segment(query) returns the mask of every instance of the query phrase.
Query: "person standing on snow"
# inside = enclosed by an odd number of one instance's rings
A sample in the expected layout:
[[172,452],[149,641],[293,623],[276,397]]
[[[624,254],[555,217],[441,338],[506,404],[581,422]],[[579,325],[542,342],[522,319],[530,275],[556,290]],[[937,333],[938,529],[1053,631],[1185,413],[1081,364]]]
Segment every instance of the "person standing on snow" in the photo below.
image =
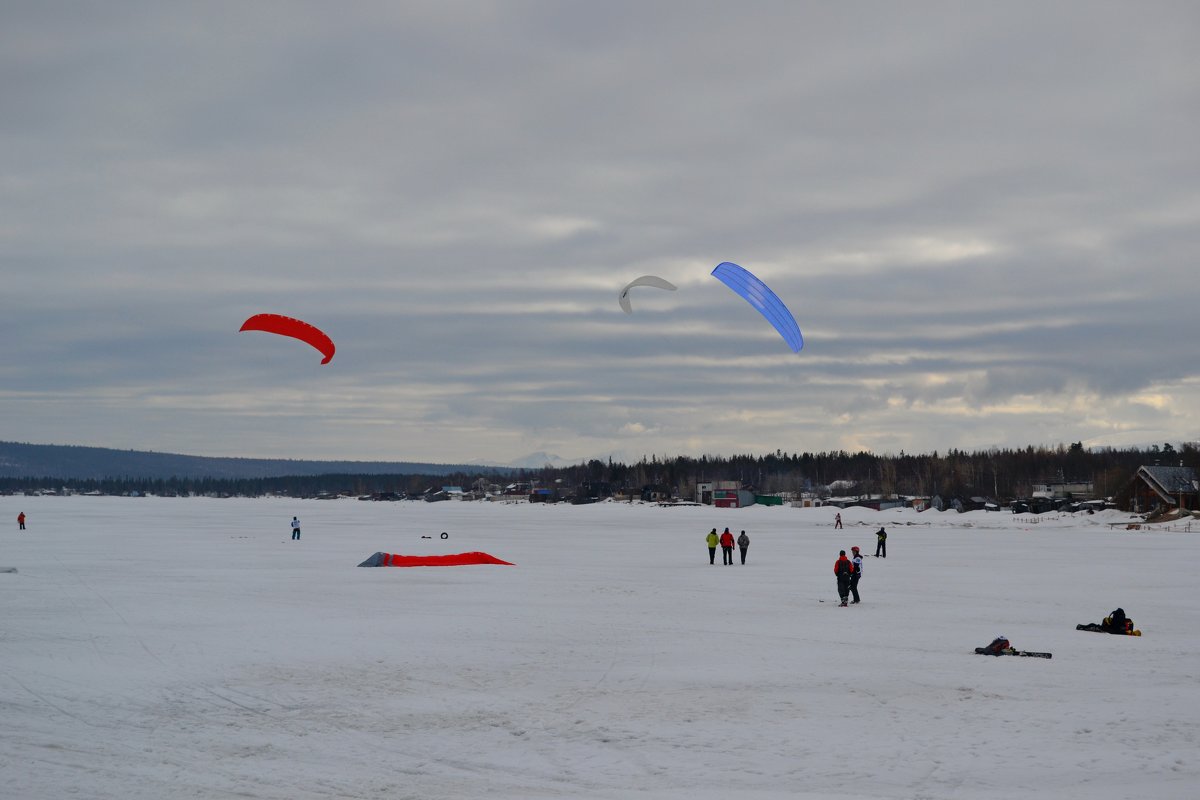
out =
[[719,539],[722,548],[723,562],[724,565],[733,565],[733,548],[735,541],[733,536],[727,526]]
[[294,516],[291,522],[292,534],[292,540],[298,540],[301,538],[301,532],[300,523],[297,517]]
[[715,554],[719,539],[715,528],[713,528],[706,538],[706,542],[709,550],[710,560],[710,565],[715,565]]
[[887,534],[885,529],[882,526],[877,533],[877,547],[875,555],[877,557],[886,557],[886,544]]
[[17,519],[19,526],[19,530],[25,530],[25,521],[26,517],[24,512],[20,512],[17,517]]
[[857,588],[861,577],[862,571],[863,558],[861,554],[858,546],[853,546],[851,559],[854,570],[851,576],[849,589],[853,596],[852,604],[856,604],[860,602],[860,596]]
[[842,519],[840,513],[836,513],[835,516],[835,520],[834,529],[843,529]]
[[742,530],[737,540],[739,546],[741,563],[743,565],[745,564],[747,552],[750,541],[748,536],[744,530]]
[[853,563],[847,558],[845,550],[840,550],[839,558],[835,561],[834,572],[837,580],[838,592],[840,600],[840,607],[848,606],[849,589],[853,567]]

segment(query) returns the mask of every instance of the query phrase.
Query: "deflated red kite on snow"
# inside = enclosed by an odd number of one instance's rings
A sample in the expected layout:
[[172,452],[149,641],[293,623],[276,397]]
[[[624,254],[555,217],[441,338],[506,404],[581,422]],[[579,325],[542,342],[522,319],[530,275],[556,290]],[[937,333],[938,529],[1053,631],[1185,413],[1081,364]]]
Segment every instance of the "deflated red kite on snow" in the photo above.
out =
[[414,556],[377,552],[357,566],[360,567],[379,567],[383,566],[404,567],[429,566],[452,566],[480,564],[515,565],[510,562],[504,561],[481,551],[472,551],[458,554]]

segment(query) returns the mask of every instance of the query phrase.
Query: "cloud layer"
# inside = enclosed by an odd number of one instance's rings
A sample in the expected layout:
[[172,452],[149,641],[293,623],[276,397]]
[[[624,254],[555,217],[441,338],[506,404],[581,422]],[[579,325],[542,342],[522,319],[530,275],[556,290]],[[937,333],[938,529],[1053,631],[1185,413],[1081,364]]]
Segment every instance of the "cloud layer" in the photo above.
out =
[[[0,30],[0,234],[6,354],[0,361],[0,438],[224,455],[440,461],[509,460],[534,450],[584,457],[870,448],[890,452],[1077,441],[1111,445],[1200,439],[1200,367],[1195,264],[1200,253],[1200,61],[1193,46],[1200,16],[1193,4],[1019,3],[990,8],[944,5],[754,3],[750,9],[690,4],[451,3],[447,4],[207,4],[203,6],[8,4]],[[794,356],[752,309],[708,275],[724,259],[761,275],[798,316],[807,346]],[[331,365],[299,344],[236,330],[247,316],[263,311],[293,315],[323,327],[339,346]],[[680,291],[639,293],[630,316],[617,306],[619,288],[639,274],[661,274]]]

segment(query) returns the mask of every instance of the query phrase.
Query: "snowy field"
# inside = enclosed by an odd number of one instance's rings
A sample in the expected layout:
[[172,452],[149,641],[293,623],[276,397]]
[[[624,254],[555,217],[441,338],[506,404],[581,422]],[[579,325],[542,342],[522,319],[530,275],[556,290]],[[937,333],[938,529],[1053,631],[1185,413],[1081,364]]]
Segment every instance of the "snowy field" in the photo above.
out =
[[[1034,518],[1004,514],[847,510],[845,531],[832,530],[833,509],[656,507],[649,505],[537,506],[475,503],[2,497],[0,548],[0,596],[0,797],[34,800],[70,798],[671,798],[948,798],[1196,798],[1200,785],[1200,531],[1126,531],[1120,514]],[[888,559],[867,558],[860,605],[838,609],[832,566],[839,549],[855,544],[872,554],[880,523],[890,531]],[[423,554],[484,550],[517,566],[358,569],[374,551]],[[703,536],[713,527],[746,530],[752,539],[746,566],[710,566]],[[1140,638],[1076,632],[1075,623],[1096,621],[1121,605],[1144,633]],[[972,650],[1002,633],[1018,648],[1053,652],[1053,660],[976,656]],[[289,540],[293,513],[304,523],[301,542]],[[28,531],[17,532],[17,511],[28,514]]]

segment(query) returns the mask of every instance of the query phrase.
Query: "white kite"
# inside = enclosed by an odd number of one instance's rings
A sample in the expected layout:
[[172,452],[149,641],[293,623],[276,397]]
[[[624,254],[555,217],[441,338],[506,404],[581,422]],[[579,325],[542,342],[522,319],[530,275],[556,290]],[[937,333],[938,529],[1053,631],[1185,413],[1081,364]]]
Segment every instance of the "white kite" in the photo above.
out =
[[632,281],[623,288],[619,295],[619,303],[622,309],[628,314],[632,314],[632,309],[629,298],[629,293],[630,289],[636,286],[648,286],[671,291],[675,291],[677,287],[664,279],[654,276],[647,275],[639,277]]

